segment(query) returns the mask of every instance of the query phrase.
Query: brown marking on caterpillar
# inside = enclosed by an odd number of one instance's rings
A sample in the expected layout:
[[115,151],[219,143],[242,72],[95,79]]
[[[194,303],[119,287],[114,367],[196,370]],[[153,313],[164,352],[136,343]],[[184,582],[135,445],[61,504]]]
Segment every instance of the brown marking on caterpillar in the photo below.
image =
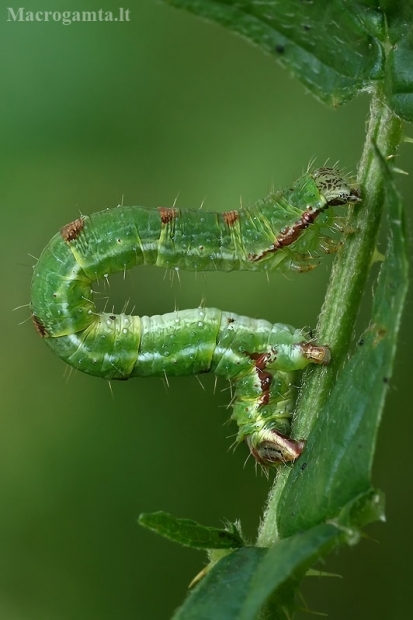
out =
[[231,210],[223,213],[223,217],[225,222],[228,226],[231,226],[235,224],[235,223],[239,218],[239,212],[236,210]]
[[269,359],[269,354],[267,353],[247,353],[248,356],[254,361],[255,367],[259,370],[264,370],[266,366]]
[[79,218],[61,228],[60,231],[62,238],[68,243],[75,240],[80,234],[84,227],[84,220],[81,218]]
[[257,369],[257,373],[261,384],[262,395],[259,400],[259,405],[266,405],[269,403],[270,395],[270,386],[273,378],[272,374],[264,371]]
[[309,225],[313,223],[317,217],[321,213],[321,209],[316,210],[310,209],[305,210],[300,218],[292,227],[288,227],[279,234],[275,241],[274,246],[275,250],[289,245],[295,241],[299,236],[301,231],[306,229]]
[[174,208],[161,207],[157,207],[160,214],[162,224],[166,224],[172,221],[178,214],[178,210]]
[[283,229],[269,248],[259,254],[249,254],[249,260],[254,261],[258,261],[265,257],[265,256],[291,244],[299,238],[301,231],[306,229],[312,224],[323,209],[314,210],[308,207],[303,213],[298,221],[293,225]]
[[[262,394],[259,401],[259,405],[264,405],[268,404],[270,396],[270,388],[273,377],[271,373],[265,371],[265,369],[270,357],[268,353],[261,353],[263,354],[255,353],[247,353],[248,356],[253,360],[261,386]],[[274,351],[275,355],[277,353]]]
[[32,314],[32,319],[34,327],[36,331],[42,338],[48,335],[46,329],[37,316],[33,315]]

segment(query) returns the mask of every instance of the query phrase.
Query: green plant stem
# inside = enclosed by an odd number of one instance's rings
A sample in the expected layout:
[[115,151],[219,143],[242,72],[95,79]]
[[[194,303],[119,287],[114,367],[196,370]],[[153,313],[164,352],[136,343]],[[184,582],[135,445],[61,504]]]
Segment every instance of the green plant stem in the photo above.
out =
[[[361,186],[363,202],[355,206],[349,219],[348,226],[351,231],[347,236],[343,247],[337,256],[333,268],[325,300],[321,312],[317,332],[317,341],[330,346],[332,353],[332,361],[330,366],[305,373],[294,427],[294,437],[307,437],[313,427],[318,415],[326,401],[336,380],[337,374],[348,356],[350,345],[354,336],[355,323],[376,245],[383,208],[383,180],[379,162],[374,153],[373,144],[374,142],[385,159],[395,155],[402,137],[402,122],[387,108],[379,84],[373,93],[367,134],[358,171],[358,181]],[[260,530],[257,543],[260,546],[270,546],[277,538],[277,505],[292,469],[285,466],[280,470],[269,498],[265,515]]]

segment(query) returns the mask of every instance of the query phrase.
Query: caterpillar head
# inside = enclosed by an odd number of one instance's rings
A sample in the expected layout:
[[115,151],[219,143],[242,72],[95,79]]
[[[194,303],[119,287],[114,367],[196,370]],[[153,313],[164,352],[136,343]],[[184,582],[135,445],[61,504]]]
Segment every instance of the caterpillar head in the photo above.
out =
[[245,439],[251,453],[259,464],[265,467],[277,466],[282,463],[291,462],[295,461],[303,451],[305,444],[304,440],[295,440],[284,435],[272,428],[263,428],[258,431],[247,436]]
[[320,192],[324,197],[329,206],[333,206],[359,202],[361,200],[360,193],[360,188],[357,184],[353,183],[335,168],[322,167],[315,170],[312,174],[312,176]]

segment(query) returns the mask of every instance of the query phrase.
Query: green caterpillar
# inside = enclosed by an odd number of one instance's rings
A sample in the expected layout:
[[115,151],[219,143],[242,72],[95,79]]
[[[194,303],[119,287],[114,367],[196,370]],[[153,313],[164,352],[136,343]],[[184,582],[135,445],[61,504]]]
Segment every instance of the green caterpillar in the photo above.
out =
[[360,201],[360,190],[335,168],[320,168],[299,178],[290,188],[271,194],[251,207],[220,213],[163,208],[119,207],[80,218],[65,226],[49,242],[34,269],[31,304],[32,318],[37,331],[60,358],[83,372],[108,379],[126,379],[135,376],[183,375],[212,372],[229,380],[236,387],[232,417],[239,425],[237,441],[245,440],[257,461],[264,466],[295,460],[301,453],[305,442],[290,438],[290,423],[295,397],[293,386],[295,372],[311,363],[326,364],[330,361],[329,347],[313,345],[302,331],[283,324],[273,324],[210,308],[200,308],[151,317],[97,313],[93,299],[92,283],[113,273],[126,270],[140,264],[153,264],[166,268],[196,270],[309,270],[318,264],[315,253],[332,239],[322,235],[322,230],[331,228],[336,220],[331,206]]

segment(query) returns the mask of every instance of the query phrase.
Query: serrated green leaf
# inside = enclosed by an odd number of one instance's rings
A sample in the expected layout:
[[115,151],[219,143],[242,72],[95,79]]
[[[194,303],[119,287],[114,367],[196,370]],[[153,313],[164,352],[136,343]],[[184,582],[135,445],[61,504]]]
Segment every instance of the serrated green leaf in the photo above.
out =
[[173,620],[222,620],[235,619],[239,617],[240,610],[248,592],[250,584],[258,565],[267,552],[267,549],[254,547],[244,547],[221,559],[207,574],[197,586],[193,589],[184,603],[173,616]]
[[[235,551],[218,562],[192,592],[183,605],[174,616],[174,620],[255,620],[264,604],[270,604],[272,620],[286,620],[294,607],[294,597],[297,586],[308,569],[318,558],[328,553],[347,538],[345,532],[330,524],[324,524],[307,531],[277,542],[270,548],[245,547]],[[269,602],[277,598],[282,592],[283,606],[273,605]]]
[[[385,90],[390,107],[401,117],[409,121],[413,121],[413,9],[411,1],[403,3],[393,3],[393,12],[388,12],[388,26],[389,50],[386,69]],[[399,5],[397,12],[394,5]]]
[[[386,257],[380,272],[373,307],[371,325],[360,340],[356,351],[340,373],[331,394],[312,431],[301,459],[301,466],[294,468],[280,499],[277,512],[280,536],[289,536],[295,531],[308,528],[321,521],[335,517],[343,507],[359,495],[371,504],[363,505],[363,500],[353,506],[353,519],[357,523],[371,519],[374,512],[374,493],[371,489],[370,477],[378,427],[391,374],[402,310],[408,284],[408,265],[403,220],[402,203],[385,164],[383,163],[390,235]],[[382,509],[378,505],[376,518],[380,518]]]
[[241,35],[275,57],[279,62],[287,67],[321,100],[331,105],[337,105],[349,100],[367,85],[368,79],[376,79],[382,75],[384,59],[382,49],[377,40],[367,31],[358,11],[353,11],[354,3],[341,0],[331,0],[327,3],[292,0],[255,2],[251,0],[163,0],[168,4],[184,9],[221,24]]
[[341,511],[336,521],[340,526],[348,528],[361,528],[369,523],[379,520],[385,521],[385,497],[383,492],[373,489],[365,493],[356,497],[347,503]]
[[347,102],[362,90],[367,90],[376,80],[384,80],[389,105],[400,117],[413,121],[413,6],[411,2],[395,2],[391,0],[330,0],[326,2],[309,2],[298,0],[263,0],[259,2],[252,0],[162,0],[168,4],[186,10],[231,29],[273,56],[286,67],[321,101],[334,106]]
[[199,549],[232,549],[242,547],[244,543],[239,533],[235,524],[230,524],[229,529],[221,529],[202,525],[192,520],[184,518],[177,518],[172,515],[162,511],[151,513],[144,513],[140,515],[138,520],[139,524],[169,539],[184,545]]

